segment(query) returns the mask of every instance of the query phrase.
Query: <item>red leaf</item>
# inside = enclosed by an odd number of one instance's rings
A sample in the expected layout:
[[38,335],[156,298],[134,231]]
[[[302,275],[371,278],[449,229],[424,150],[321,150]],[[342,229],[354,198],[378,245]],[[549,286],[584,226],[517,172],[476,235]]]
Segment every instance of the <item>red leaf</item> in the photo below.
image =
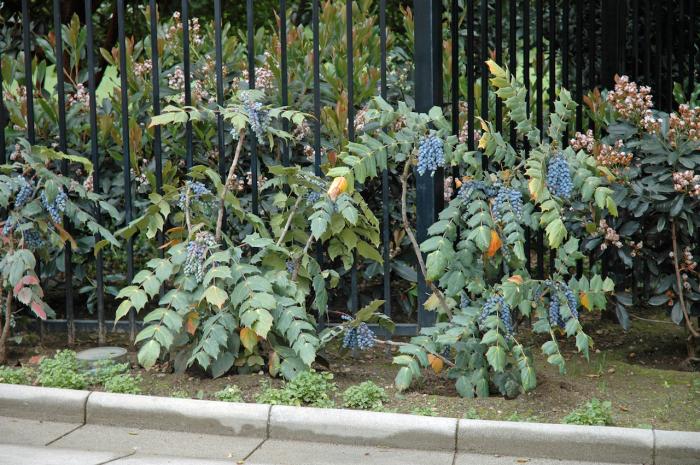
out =
[[34,300],[31,304],[31,308],[36,315],[42,320],[46,320],[47,316],[43,308],[42,304],[38,301]]
[[25,275],[17,282],[14,288],[14,294],[17,295],[24,286],[34,285],[38,285],[39,281],[37,277],[33,275]]

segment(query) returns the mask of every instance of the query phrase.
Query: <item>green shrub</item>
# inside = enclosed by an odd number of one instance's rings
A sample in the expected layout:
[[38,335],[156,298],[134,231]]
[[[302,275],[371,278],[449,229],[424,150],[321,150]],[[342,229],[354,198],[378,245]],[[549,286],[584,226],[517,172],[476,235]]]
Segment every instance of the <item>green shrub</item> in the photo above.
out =
[[13,384],[31,384],[31,371],[25,368],[0,367],[0,383]]
[[366,381],[358,385],[352,386],[346,389],[343,394],[343,398],[344,406],[349,408],[367,410],[375,410],[383,408],[383,403],[388,401],[389,398],[384,389],[371,381]]
[[290,405],[295,406],[301,405],[300,401],[292,396],[291,392],[284,388],[273,388],[269,386],[256,396],[256,402],[265,404],[276,405]]
[[84,373],[80,372],[75,352],[70,350],[57,351],[53,358],[46,358],[42,360],[39,366],[39,374],[37,379],[39,384],[46,387],[51,387],[75,389],[85,389],[89,384],[89,377]]
[[466,419],[478,420],[482,418],[480,416],[479,414],[476,410],[476,409],[472,407],[464,414],[463,418]]
[[611,401],[601,401],[595,398],[583,405],[577,408],[563,419],[563,423],[567,424],[586,425],[594,425],[603,426],[612,425],[613,421],[611,411]]
[[228,385],[223,389],[214,393],[214,398],[219,401],[230,402],[243,402],[242,394],[241,390],[238,386],[234,385]]
[[142,381],[141,375],[133,375],[127,373],[123,374],[117,374],[106,379],[103,385],[106,392],[132,394],[140,394],[141,392],[140,384]]

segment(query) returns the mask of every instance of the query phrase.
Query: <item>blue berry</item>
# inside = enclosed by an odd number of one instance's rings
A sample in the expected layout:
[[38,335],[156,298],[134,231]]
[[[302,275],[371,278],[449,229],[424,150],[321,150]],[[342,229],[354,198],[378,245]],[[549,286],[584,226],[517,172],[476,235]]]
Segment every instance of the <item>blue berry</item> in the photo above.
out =
[[520,191],[504,186],[500,186],[495,198],[493,209],[493,216],[496,221],[501,221],[503,216],[507,211],[510,208],[519,220],[522,217],[523,207],[522,195]]
[[462,291],[460,298],[460,309],[465,310],[469,306],[471,302],[469,297],[466,292]]
[[484,321],[488,316],[499,309],[500,309],[499,316],[508,334],[513,334],[513,327],[511,313],[511,308],[505,301],[504,297],[497,294],[494,294],[488,298],[482,308],[482,312],[480,316],[480,321]]
[[35,230],[31,229],[32,230],[27,230],[23,231],[23,237],[26,248],[34,250],[39,248],[43,246],[44,242],[39,233]]
[[563,319],[560,312],[560,303],[558,298],[554,294],[549,303],[549,318],[551,326],[558,326],[564,328],[565,326]]
[[443,167],[445,163],[444,154],[444,146],[442,140],[434,136],[422,138],[419,144],[418,163],[417,170],[420,175],[424,175],[427,171],[433,176],[438,167]]
[[190,193],[190,204],[191,206],[194,202],[198,202],[203,196],[207,195],[211,195],[211,191],[201,182],[186,180],[185,188],[181,190],[179,198],[178,203],[179,208],[184,209],[186,202],[188,189]]
[[14,209],[20,209],[30,201],[34,193],[34,188],[30,183],[25,177],[21,177],[20,180],[21,186],[15,198],[15,202]]
[[187,254],[184,266],[184,273],[187,275],[194,276],[197,282],[202,282],[205,273],[204,262],[209,251],[217,245],[214,236],[210,233],[205,231],[203,232],[198,232],[195,239],[189,242],[187,248]]
[[45,192],[46,191],[42,191],[40,197],[41,202],[44,209],[50,216],[53,222],[57,224],[62,224],[62,217],[61,215],[65,210],[67,199],[67,194],[61,190],[58,193],[54,199],[53,202],[49,203],[48,198]]
[[244,103],[244,108],[248,116],[249,123],[259,143],[264,143],[265,139],[265,133],[270,123],[271,118],[268,111],[262,109],[262,103],[253,101],[249,99]]
[[560,153],[550,159],[548,164],[546,182],[549,189],[553,194],[566,199],[570,198],[573,189],[573,185],[569,165],[565,157]]
[[488,198],[492,198],[497,195],[498,189],[496,186],[488,185],[483,181],[475,181],[471,180],[463,183],[459,190],[458,194],[462,200],[466,202],[470,201],[472,196],[474,192],[480,192]]
[[321,198],[321,194],[317,192],[313,191],[307,194],[306,198],[306,202],[308,206],[312,206]]
[[15,220],[12,216],[8,216],[5,221],[4,224],[2,231],[2,235],[5,236],[9,235],[9,234],[12,230],[14,227]]
[[562,284],[567,302],[568,305],[572,314],[573,318],[578,319],[578,309],[577,311],[578,304],[578,300],[574,293],[566,284]]
[[375,334],[366,323],[362,322],[356,327],[354,328],[348,328],[346,331],[343,342],[343,347],[351,349],[357,348],[361,350],[364,350],[375,346]]
[[288,273],[293,274],[295,268],[295,264],[293,260],[288,260],[285,262],[286,268]]

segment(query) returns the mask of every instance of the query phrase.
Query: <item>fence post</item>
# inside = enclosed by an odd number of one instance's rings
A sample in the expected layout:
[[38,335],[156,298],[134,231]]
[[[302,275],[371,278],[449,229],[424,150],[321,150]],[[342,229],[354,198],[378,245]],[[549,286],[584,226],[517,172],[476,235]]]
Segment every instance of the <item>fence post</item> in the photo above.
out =
[[[442,2],[427,0],[414,0],[415,38],[414,60],[415,64],[415,104],[417,112],[427,112],[431,107],[443,104],[442,59]],[[437,220],[437,216],[443,205],[443,170],[439,169],[432,177],[428,172],[422,176],[416,174],[416,195],[417,238],[420,243],[426,239],[429,226]],[[435,319],[435,314],[424,309],[423,303],[429,294],[425,281],[419,270],[418,277],[418,323],[420,327],[433,326]]]
[[626,40],[626,0],[602,0],[601,18],[602,62],[601,75],[600,79],[603,86],[607,88],[612,88],[614,84],[614,78],[615,74],[621,74],[625,73],[624,55]]

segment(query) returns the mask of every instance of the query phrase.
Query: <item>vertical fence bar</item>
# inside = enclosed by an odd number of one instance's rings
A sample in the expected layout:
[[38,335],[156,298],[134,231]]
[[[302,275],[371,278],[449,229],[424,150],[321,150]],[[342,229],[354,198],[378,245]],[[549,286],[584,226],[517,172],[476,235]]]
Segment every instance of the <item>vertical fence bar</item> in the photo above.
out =
[[[531,116],[531,96],[530,73],[530,4],[529,0],[523,0],[523,82],[527,92],[525,96],[526,104],[526,110],[528,118]],[[532,261],[531,257],[532,245],[532,237],[531,230],[529,227],[525,229],[525,244],[526,266],[527,271],[532,273]],[[529,144],[526,138],[524,141],[524,148],[526,155],[529,150]]]
[[[495,60],[499,65],[503,65],[502,31],[503,27],[502,8],[502,0],[496,0],[495,5]],[[496,131],[501,132],[503,128],[501,99],[496,96],[495,107]]]
[[[288,98],[288,74],[287,51],[287,13],[286,0],[280,0],[280,49],[281,57],[280,61],[281,95],[281,103],[283,107],[289,105]],[[282,163],[285,167],[289,165],[290,150],[289,143],[283,139],[281,149]],[[289,120],[283,119],[281,128],[285,131],[289,131]]]
[[[128,75],[126,55],[126,46],[124,20],[125,22],[124,0],[117,0],[117,13],[118,35],[121,110],[123,165],[124,197],[125,217],[125,224],[129,224],[133,220],[130,166],[130,143],[128,107]],[[134,276],[133,235],[127,241],[126,247],[127,255],[127,280],[130,284]],[[129,330],[130,342],[134,344],[136,327],[135,322],[136,315],[133,307],[129,313]]]
[[[427,112],[433,106],[443,104],[442,63],[442,3],[425,0],[414,0],[415,36],[414,60],[415,64],[415,104],[417,112]],[[429,226],[437,220],[437,215],[442,206],[443,170],[439,169],[432,177],[429,172],[419,175],[416,171],[416,207],[417,239],[419,243],[426,239]],[[418,272],[418,323],[420,327],[428,327],[434,325],[435,313],[424,310],[424,302],[428,294],[424,275]]]
[[[576,19],[576,62],[575,69],[576,91],[576,103],[577,101],[575,129],[579,132],[583,132],[583,69],[584,65],[583,60],[583,2],[577,0],[575,9]],[[576,265],[576,277],[579,278],[583,275],[583,259],[578,259]]]
[[[254,15],[253,0],[247,0],[247,6],[246,10],[247,20],[247,47],[248,61],[249,83],[249,88],[254,90],[256,82],[255,57],[254,38],[255,34]],[[251,162],[252,196],[252,211],[254,215],[259,215],[258,198],[258,168],[257,145],[257,139],[251,125],[250,134]]]
[[26,92],[27,118],[27,136],[28,142],[33,146],[36,142],[34,120],[34,102],[33,95],[34,85],[32,71],[32,59],[30,38],[31,30],[31,23],[28,5],[28,0],[22,0],[23,47],[24,57],[24,69]]
[[316,176],[321,176],[321,120],[320,76],[320,49],[319,26],[319,0],[313,0],[312,11],[313,47],[313,72],[314,116],[315,120],[314,129],[314,172]]
[[597,10],[595,1],[591,1],[587,3],[588,7],[586,16],[588,28],[587,29],[588,55],[588,88],[591,90],[597,86],[596,75],[596,24],[595,22]]
[[[347,80],[348,100],[347,104],[348,130],[348,138],[349,142],[353,142],[355,138],[355,119],[354,96],[354,68],[353,45],[353,0],[346,0],[346,25],[347,67]],[[358,271],[357,267],[358,255],[355,251],[351,271],[351,310],[353,314],[359,309],[358,292]]]
[[689,59],[688,68],[688,89],[687,93],[689,98],[694,88],[695,82],[695,68],[696,42],[697,39],[695,30],[696,22],[696,0],[690,0],[689,13],[689,34],[688,41],[689,39],[688,49]]
[[[153,116],[160,115],[160,76],[159,61],[158,38],[158,13],[156,0],[149,0],[150,39],[151,51],[151,72],[152,94],[152,104]],[[161,128],[159,124],[154,127],[154,136],[152,149],[155,163],[156,192],[162,195],[163,191],[162,147],[161,136]],[[164,250],[161,246],[165,243],[163,231],[159,230],[157,234],[158,252],[160,257],[164,258]]]
[[[451,107],[452,129],[453,134],[459,136],[459,57],[459,39],[458,22],[459,20],[458,7],[459,9],[458,0],[452,0],[451,4],[450,27],[450,38],[452,43],[451,50]],[[458,170],[456,166],[453,169],[453,176],[458,176]]]
[[474,0],[467,0],[466,6],[467,10],[467,27],[466,54],[467,99],[467,144],[470,151],[475,150],[474,129],[475,101],[475,82],[474,63],[475,41],[475,28],[474,5]]
[[[94,35],[92,13],[92,0],[85,0],[85,16],[87,40],[86,42],[87,50],[89,106],[89,117],[91,150],[90,151],[93,168],[92,180],[94,193],[101,194],[100,164],[98,149],[97,109],[94,49]],[[98,345],[106,344],[106,333],[104,299],[104,267],[102,250],[99,250],[95,256],[96,282],[96,297],[98,328]],[[101,214],[99,204],[95,204],[93,213],[97,222],[102,225]],[[95,236],[95,244],[102,239],[98,232]]]
[[[382,221],[383,263],[383,280],[384,314],[390,317],[392,312],[391,307],[391,287],[390,226],[389,172],[386,167],[382,172]],[[380,16],[380,95],[385,100],[387,96],[387,41],[386,18],[386,0],[380,0],[379,10]]]
[[[58,120],[59,138],[59,151],[67,153],[66,115],[65,102],[65,81],[63,65],[62,32],[61,13],[59,0],[53,0],[53,11],[55,42],[55,52],[57,81],[56,85],[57,91]],[[72,249],[69,242],[65,242],[64,247],[64,259],[65,297],[68,345],[73,345],[75,342],[75,328],[74,315],[72,279]],[[64,176],[69,176],[69,169],[68,160],[62,160],[61,167],[61,171]]]
[[[185,106],[192,106],[191,87],[191,72],[190,51],[189,0],[182,0],[181,4],[182,14],[183,38],[183,62],[184,84],[184,102]],[[186,166],[188,171],[192,168],[193,162],[193,133],[192,122],[188,119],[186,123]]]
[[[548,43],[549,47],[548,68],[548,95],[548,102],[549,114],[553,113],[555,109],[556,91],[556,50],[557,46],[556,37],[557,24],[556,19],[556,0],[549,0],[549,36]],[[550,276],[554,272],[555,266],[555,250],[548,247],[549,272]],[[545,52],[540,56],[543,58]]]
[[644,71],[645,83],[650,86],[652,82],[651,71],[651,22],[650,15],[651,13],[650,0],[645,0],[644,11]]
[[673,3],[669,2],[666,6],[667,6],[664,31],[665,35],[665,47],[666,75],[667,81],[665,86],[665,90],[667,95],[666,100],[666,111],[670,113],[673,109],[673,87],[674,83],[673,74],[673,55],[674,49],[672,36],[674,12],[673,7]]
[[[509,69],[513,77],[517,77],[517,11],[516,0],[509,0],[508,12],[509,14],[509,39],[508,43]],[[515,123],[511,120],[510,129],[510,143],[512,147],[516,148],[517,140],[516,127]]]
[[[489,58],[488,39],[488,28],[489,24],[488,17],[488,0],[481,0],[480,7],[480,27],[481,25],[480,38],[481,52],[479,58],[479,62],[481,73],[481,117],[487,121],[489,117],[488,83],[489,71],[485,61]],[[482,166],[486,169],[488,161],[485,155],[482,158]]]
[[[543,130],[544,117],[543,112],[543,102],[544,98],[543,91],[543,81],[544,77],[543,64],[544,55],[543,36],[543,0],[536,0],[536,94],[536,124],[542,134]],[[539,279],[544,279],[544,235],[542,230],[538,228],[537,235],[537,275]]]
[[655,26],[654,30],[655,34],[655,42],[654,77],[654,90],[658,93],[660,101],[658,103],[661,108],[663,104],[662,99],[662,76],[661,72],[662,66],[663,35],[662,22],[662,2],[657,1],[655,4],[655,15],[654,13]]
[[0,48],[0,164],[6,164],[6,151],[5,128],[6,123],[5,119],[4,92],[4,81],[2,77],[2,51]]
[[[222,37],[222,21],[221,0],[214,0],[215,17],[214,21],[215,33],[215,62],[216,84],[216,96],[217,106],[221,109],[224,104],[224,89],[223,66]],[[224,140],[224,121],[220,110],[217,114],[217,136],[218,166],[219,174],[223,179],[226,174],[226,158]]]
[[633,0],[632,3],[633,10],[632,35],[632,45],[633,63],[632,68],[634,75],[634,79],[637,80],[639,79],[639,12],[639,0]]

